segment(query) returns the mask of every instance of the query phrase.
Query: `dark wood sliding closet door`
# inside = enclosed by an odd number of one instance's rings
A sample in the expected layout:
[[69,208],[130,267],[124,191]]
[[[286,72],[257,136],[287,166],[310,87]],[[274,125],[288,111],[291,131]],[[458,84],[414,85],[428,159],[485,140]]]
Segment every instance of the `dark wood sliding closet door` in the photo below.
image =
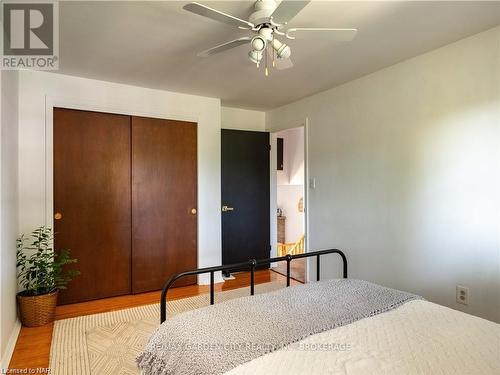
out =
[[62,290],[58,299],[61,304],[77,302],[130,293],[131,289],[130,265],[131,261],[131,137],[130,116],[54,108],[53,148],[54,154],[54,212],[55,246],[56,250],[67,248],[71,250],[71,255],[78,259],[77,267],[81,273],[69,286],[68,290]]
[[[132,292],[136,293],[161,289],[168,278],[175,273],[197,268],[197,127],[195,123],[137,117],[132,117]],[[180,279],[178,286],[196,283],[196,277]]]

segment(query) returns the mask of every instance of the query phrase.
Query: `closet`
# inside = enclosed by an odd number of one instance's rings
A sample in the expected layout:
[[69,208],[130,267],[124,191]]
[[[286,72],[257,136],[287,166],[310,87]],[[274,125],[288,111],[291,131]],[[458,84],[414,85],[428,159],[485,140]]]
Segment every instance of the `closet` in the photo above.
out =
[[[65,304],[120,295],[161,289],[166,280],[173,274],[197,267],[197,127],[196,123],[58,108],[54,108],[53,145],[53,174],[55,250],[70,249],[72,257],[79,259],[76,266],[81,272],[60,295],[59,304]],[[197,279],[192,278],[179,281],[178,285],[194,284]]]

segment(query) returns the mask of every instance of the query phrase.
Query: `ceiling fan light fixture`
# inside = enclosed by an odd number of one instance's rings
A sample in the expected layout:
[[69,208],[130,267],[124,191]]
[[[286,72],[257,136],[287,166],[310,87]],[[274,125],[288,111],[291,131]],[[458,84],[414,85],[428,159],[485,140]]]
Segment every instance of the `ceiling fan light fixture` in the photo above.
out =
[[248,53],[249,58],[253,63],[258,64],[259,64],[262,59],[263,55],[263,52],[261,51],[257,51],[253,50]]
[[273,48],[276,52],[278,58],[282,59],[286,59],[290,57],[291,53],[291,51],[290,47],[286,44],[281,42],[277,39],[273,39],[272,43],[271,44]]
[[252,50],[262,52],[266,48],[267,44],[266,40],[263,37],[259,36],[255,36],[251,41]]

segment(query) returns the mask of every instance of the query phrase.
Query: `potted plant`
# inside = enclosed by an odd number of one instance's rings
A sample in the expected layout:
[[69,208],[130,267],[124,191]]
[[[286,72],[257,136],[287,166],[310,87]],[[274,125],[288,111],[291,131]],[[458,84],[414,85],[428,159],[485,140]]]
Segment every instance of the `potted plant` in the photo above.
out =
[[65,265],[76,263],[77,259],[70,259],[70,250],[62,250],[56,255],[53,249],[53,236],[51,228],[43,226],[36,229],[27,237],[23,234],[17,239],[17,257],[18,279],[23,290],[17,294],[17,298],[22,324],[31,327],[40,326],[54,321],[58,290],[66,288],[66,285],[80,272],[73,269],[64,269]]

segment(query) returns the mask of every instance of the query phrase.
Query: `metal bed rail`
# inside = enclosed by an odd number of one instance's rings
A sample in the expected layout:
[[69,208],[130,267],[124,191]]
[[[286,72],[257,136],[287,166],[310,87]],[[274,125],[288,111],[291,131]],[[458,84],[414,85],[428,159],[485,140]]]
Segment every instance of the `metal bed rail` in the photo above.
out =
[[160,304],[161,315],[160,319],[160,323],[165,322],[167,315],[167,295],[168,291],[177,280],[183,277],[208,273],[210,273],[210,304],[214,305],[214,273],[227,270],[250,271],[251,278],[250,281],[250,294],[254,296],[255,282],[255,270],[257,266],[283,261],[287,261],[286,272],[286,287],[290,286],[290,262],[295,259],[312,257],[316,256],[316,280],[320,281],[320,256],[328,254],[339,254],[343,262],[343,278],[347,278],[347,259],[345,255],[341,250],[335,249],[329,249],[294,255],[287,255],[279,257],[258,260],[252,259],[245,262],[211,267],[207,267],[175,274],[167,281],[162,290]]

